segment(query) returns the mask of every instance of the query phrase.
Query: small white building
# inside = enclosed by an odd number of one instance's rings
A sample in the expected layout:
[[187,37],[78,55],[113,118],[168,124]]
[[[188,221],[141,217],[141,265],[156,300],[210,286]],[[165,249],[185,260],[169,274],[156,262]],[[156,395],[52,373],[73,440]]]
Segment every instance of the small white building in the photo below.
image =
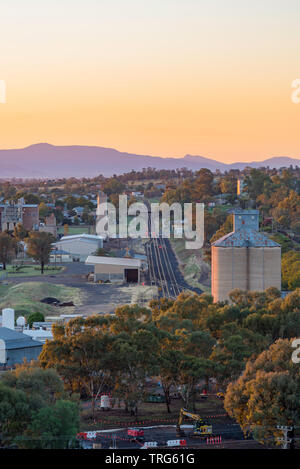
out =
[[83,234],[76,235],[63,236],[60,240],[53,244],[53,254],[55,251],[55,249],[69,253],[72,257],[72,261],[79,261],[84,262],[88,256],[96,252],[96,250],[103,247],[103,238],[97,235]]
[[23,329],[23,334],[30,337],[34,340],[35,340],[45,344],[46,340],[51,340],[53,339],[53,335],[51,331],[49,330],[44,330],[41,328],[39,329]]

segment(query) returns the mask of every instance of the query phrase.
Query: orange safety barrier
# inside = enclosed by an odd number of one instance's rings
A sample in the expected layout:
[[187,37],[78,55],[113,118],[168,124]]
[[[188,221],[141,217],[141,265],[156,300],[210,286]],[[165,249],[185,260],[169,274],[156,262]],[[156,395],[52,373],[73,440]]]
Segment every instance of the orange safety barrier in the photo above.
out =
[[206,442],[208,445],[211,444],[220,444],[222,442],[222,438],[221,436],[218,436],[214,437],[208,437],[206,441]]

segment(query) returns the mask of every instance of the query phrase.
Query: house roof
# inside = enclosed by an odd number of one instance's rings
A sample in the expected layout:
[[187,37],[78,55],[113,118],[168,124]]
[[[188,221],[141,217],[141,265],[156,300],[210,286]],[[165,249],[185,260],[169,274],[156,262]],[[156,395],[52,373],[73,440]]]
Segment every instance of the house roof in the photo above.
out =
[[60,240],[60,241],[64,240],[65,241],[69,240],[76,239],[95,240],[100,241],[98,240],[104,239],[100,236],[83,233],[84,234],[71,235],[63,236]]
[[[38,204],[21,204],[22,207],[24,207],[37,208],[38,206]],[[0,207],[8,207],[11,205],[7,204],[0,204]],[[18,207],[17,203],[16,205],[15,203],[14,207]]]
[[87,243],[91,243],[95,244],[95,243],[99,244],[99,241],[103,240],[103,237],[95,235],[84,234],[80,234],[78,235],[72,235],[64,236],[54,243],[52,243],[52,246],[61,246],[62,244],[66,244],[70,242],[72,242],[76,240],[80,242]]
[[141,267],[141,260],[139,259],[123,258],[110,257],[98,256],[88,256],[88,257],[85,262],[86,264],[91,265],[99,264],[106,265],[118,265],[126,267],[137,267],[137,268]]
[[40,342],[36,341],[24,334],[5,327],[0,327],[0,340],[3,340],[5,343],[5,347],[7,350],[12,349],[19,349],[33,347],[40,347],[44,345]]

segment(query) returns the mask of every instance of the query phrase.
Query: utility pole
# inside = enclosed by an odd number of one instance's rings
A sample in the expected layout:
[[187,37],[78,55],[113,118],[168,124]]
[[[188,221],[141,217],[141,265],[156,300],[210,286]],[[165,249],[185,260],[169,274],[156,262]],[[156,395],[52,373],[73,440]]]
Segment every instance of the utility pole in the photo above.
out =
[[277,426],[277,429],[280,429],[283,433],[283,437],[281,437],[277,438],[277,441],[282,442],[282,449],[294,449],[295,442],[294,439],[294,426]]
[[116,434],[113,434],[112,436],[112,440],[111,444],[110,449],[117,449],[116,436]]

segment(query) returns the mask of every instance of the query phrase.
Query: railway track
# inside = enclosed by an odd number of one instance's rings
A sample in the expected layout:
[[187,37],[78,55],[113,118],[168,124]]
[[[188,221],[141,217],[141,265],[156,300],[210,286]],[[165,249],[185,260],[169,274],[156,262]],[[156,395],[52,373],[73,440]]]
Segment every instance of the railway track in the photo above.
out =
[[156,298],[165,298],[176,299],[179,294],[184,290],[184,287],[178,283],[169,255],[165,239],[161,237],[152,237],[151,228],[151,221],[150,214],[149,212],[148,224],[148,228],[150,239],[146,246],[146,251],[148,260],[149,272],[149,277],[151,285],[154,285],[157,289],[157,293]]
[[153,293],[152,297],[153,299],[164,298],[176,299],[180,293],[187,290],[191,290],[198,294],[203,292],[197,288],[193,288],[187,284],[179,271],[176,260],[169,241],[161,236],[152,236],[151,221],[150,204],[148,204],[148,231],[150,240],[146,245],[146,251],[149,269],[149,279],[151,284],[157,288],[157,294]]

